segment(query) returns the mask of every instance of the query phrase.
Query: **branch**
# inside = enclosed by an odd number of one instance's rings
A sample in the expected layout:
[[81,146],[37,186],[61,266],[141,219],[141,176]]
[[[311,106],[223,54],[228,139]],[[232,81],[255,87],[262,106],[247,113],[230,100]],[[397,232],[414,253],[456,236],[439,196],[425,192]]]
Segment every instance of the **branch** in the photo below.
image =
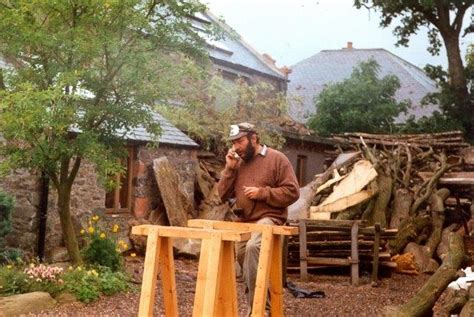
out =
[[407,154],[407,162],[405,171],[402,182],[404,188],[408,188],[409,186],[410,177],[412,164],[412,157],[411,152],[408,146],[406,144],[405,146],[405,150]]
[[68,181],[71,187],[73,183],[79,169],[81,164],[81,157],[77,156],[75,160],[70,174],[68,180]]

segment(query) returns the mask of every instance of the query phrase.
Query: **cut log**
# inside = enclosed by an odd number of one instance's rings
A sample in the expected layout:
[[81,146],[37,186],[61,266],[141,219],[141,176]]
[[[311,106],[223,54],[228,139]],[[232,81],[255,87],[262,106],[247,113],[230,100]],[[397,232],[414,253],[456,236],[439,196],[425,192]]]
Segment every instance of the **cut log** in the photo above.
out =
[[314,206],[310,208],[310,219],[320,219],[317,214],[322,212],[327,214],[328,213],[341,211],[346,209],[352,206],[354,206],[370,199],[374,195],[373,191],[363,190],[356,193],[342,198],[329,204],[324,205]]
[[427,255],[431,258],[436,250],[441,238],[445,217],[444,212],[444,200],[449,196],[450,192],[447,188],[443,188],[432,194],[430,198],[430,206],[432,218],[432,231],[430,236],[426,244],[428,254]]
[[392,217],[391,216],[389,228],[398,228],[403,220],[409,217],[409,213],[410,207],[413,201],[413,194],[407,189],[401,188],[397,189],[394,197]]
[[180,186],[179,176],[173,166],[171,165],[166,157],[160,157],[160,158],[153,160],[153,168],[155,176],[163,202],[165,206],[169,222],[173,226],[187,226],[187,214],[191,211],[192,205],[189,199]]
[[389,241],[389,246],[392,254],[400,254],[401,252],[409,242],[414,240],[423,229],[424,228],[431,225],[431,220],[429,216],[423,215],[424,216],[412,217],[408,218],[401,223],[399,230],[395,239]]
[[294,220],[308,218],[309,214],[309,209],[317,188],[329,180],[334,170],[351,164],[358,159],[361,153],[359,152],[353,152],[347,153],[340,154],[327,170],[322,174],[317,177],[310,183],[300,189],[300,195],[298,200],[294,203],[288,207],[288,220]]
[[460,225],[456,224],[451,224],[451,225],[443,229],[442,234],[441,240],[437,247],[436,252],[437,256],[442,260],[443,260],[447,253],[449,249],[449,235],[456,230],[456,228]]
[[379,223],[383,228],[386,227],[388,216],[387,217],[388,204],[389,204],[392,192],[392,180],[391,176],[385,175],[382,171],[377,178],[377,183],[378,193],[375,199],[374,207],[372,213],[372,217],[368,219],[370,224]]
[[468,299],[468,291],[464,289],[455,290],[447,287],[446,293],[446,297],[444,303],[441,307],[437,313],[437,316],[444,317],[448,317],[454,314],[459,314],[464,306]]
[[369,161],[365,160],[361,160],[354,164],[352,171],[348,174],[346,178],[342,180],[339,184],[335,186],[332,193],[323,202],[320,206],[328,205],[337,201],[341,199],[352,195],[359,192],[365,187],[377,176],[377,172]]
[[472,285],[469,288],[469,299],[463,307],[460,314],[460,317],[470,317],[474,315],[474,284],[470,284]]
[[439,297],[446,288],[450,282],[457,278],[457,272],[461,266],[464,258],[464,251],[463,240],[461,236],[453,233],[450,238],[450,251],[440,267],[423,286],[418,293],[405,304],[394,310],[391,308],[387,308],[386,312],[388,316],[423,316],[429,312]]

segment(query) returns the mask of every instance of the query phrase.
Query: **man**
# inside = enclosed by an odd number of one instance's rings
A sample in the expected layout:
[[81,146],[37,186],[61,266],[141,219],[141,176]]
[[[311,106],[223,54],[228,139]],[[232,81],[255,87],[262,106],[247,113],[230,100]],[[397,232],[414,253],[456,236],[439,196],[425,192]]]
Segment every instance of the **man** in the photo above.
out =
[[[218,184],[218,192],[223,202],[232,197],[236,197],[236,206],[240,211],[238,221],[262,224],[281,225],[285,223],[288,213],[287,207],[298,199],[299,195],[298,182],[290,162],[284,154],[259,143],[259,138],[254,125],[244,122],[230,127],[229,139],[233,144],[226,156],[226,164]],[[253,233],[250,241],[236,244],[236,253],[237,259],[243,271],[243,275],[246,285],[247,301],[251,310],[254,294],[261,240],[261,234]],[[267,299],[267,310],[269,301]]]

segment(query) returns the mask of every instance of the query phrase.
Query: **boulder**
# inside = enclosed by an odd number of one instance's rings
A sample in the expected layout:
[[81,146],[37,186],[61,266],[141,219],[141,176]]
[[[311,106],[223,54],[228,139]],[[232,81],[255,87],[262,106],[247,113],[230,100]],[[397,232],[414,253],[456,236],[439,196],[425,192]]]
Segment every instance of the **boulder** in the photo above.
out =
[[35,313],[43,310],[47,310],[53,308],[57,302],[51,297],[49,293],[43,292],[31,292],[33,293],[28,293],[16,295],[5,297],[0,298],[0,311],[3,316],[14,316],[31,313]]
[[178,238],[174,238],[173,241],[173,246],[175,250],[176,255],[178,256],[182,256],[188,258],[198,259],[199,257],[201,246],[201,240],[193,239]]

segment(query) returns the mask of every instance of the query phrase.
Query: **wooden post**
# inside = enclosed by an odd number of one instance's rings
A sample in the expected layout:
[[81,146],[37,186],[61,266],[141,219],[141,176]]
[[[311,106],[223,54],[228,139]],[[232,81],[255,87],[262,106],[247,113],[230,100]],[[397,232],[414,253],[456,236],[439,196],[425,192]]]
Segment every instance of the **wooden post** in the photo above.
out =
[[351,265],[351,279],[352,285],[357,286],[359,282],[359,264],[358,243],[358,223],[354,222],[351,229],[351,257],[350,261]]
[[214,314],[218,288],[220,281],[220,270],[222,251],[222,237],[221,233],[215,233],[211,234],[208,256],[206,278],[206,289],[203,306],[203,316],[213,316]]
[[[264,316],[265,312],[265,308],[267,295],[267,288],[269,284],[270,269],[271,265],[272,255],[274,240],[273,232],[271,226],[264,229],[262,233],[260,252],[258,264],[258,269],[256,279],[255,289],[253,302],[252,309],[252,316],[257,317]],[[281,276],[277,279],[281,280]]]
[[178,316],[177,295],[176,289],[175,274],[175,270],[173,252],[173,244],[171,238],[165,237],[160,237],[161,243],[159,259],[159,264],[164,302],[166,316]]
[[373,261],[372,278],[372,282],[375,286],[378,282],[378,276],[379,256],[380,238],[381,232],[381,228],[380,223],[375,223],[374,228],[374,236],[373,257]]
[[270,270],[270,288],[271,310],[271,316],[283,316],[283,278],[282,280],[283,273],[282,256],[283,236],[274,236],[272,255],[271,265]]
[[159,265],[158,256],[160,252],[160,241],[158,234],[158,228],[154,227],[149,229],[148,234],[144,268],[143,279],[141,291],[139,307],[139,316],[153,316],[153,308],[156,289],[158,266]]
[[299,244],[300,262],[300,279],[303,281],[307,281],[308,276],[307,269],[307,246],[306,225],[306,219],[300,219],[299,222],[299,238],[300,246]]
[[234,243],[230,241],[224,241],[224,244],[222,253],[220,269],[221,273],[221,277],[219,285],[219,292],[218,301],[216,309],[216,316],[238,316],[237,291],[237,285],[235,271],[235,256]]

